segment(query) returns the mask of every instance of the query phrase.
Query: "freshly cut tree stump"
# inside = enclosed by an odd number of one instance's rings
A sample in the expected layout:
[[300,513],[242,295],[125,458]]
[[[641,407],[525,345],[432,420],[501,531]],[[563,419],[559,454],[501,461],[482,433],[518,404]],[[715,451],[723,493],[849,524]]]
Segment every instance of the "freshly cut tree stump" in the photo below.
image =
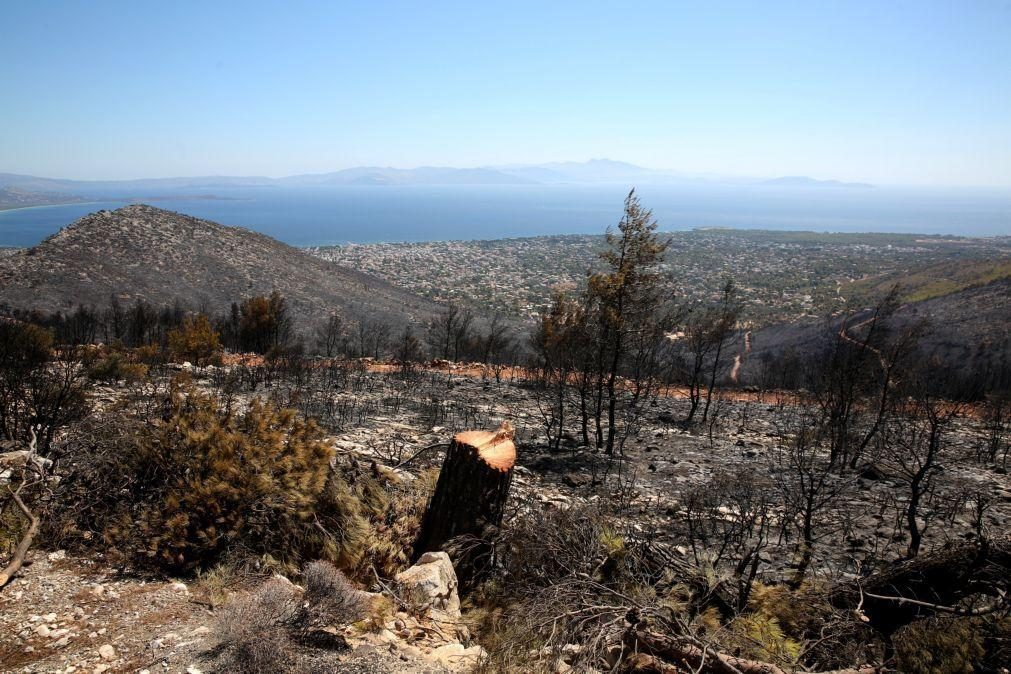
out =
[[423,520],[419,535],[414,548],[415,560],[424,553],[439,549],[451,539],[467,535],[480,539],[489,527],[497,527],[501,524],[516,455],[512,427],[506,422],[496,431],[468,431],[457,434],[448,448],[436,487]]

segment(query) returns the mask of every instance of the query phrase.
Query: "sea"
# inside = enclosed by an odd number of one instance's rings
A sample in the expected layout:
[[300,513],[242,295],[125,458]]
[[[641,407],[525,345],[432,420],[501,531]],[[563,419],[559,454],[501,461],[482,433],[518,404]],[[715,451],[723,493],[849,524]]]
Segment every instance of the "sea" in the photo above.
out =
[[[225,187],[180,193],[93,195],[90,202],[0,211],[0,246],[31,247],[89,212],[117,208],[130,203],[144,203],[225,224],[246,227],[296,246],[360,244],[379,242],[495,239],[548,235],[600,233],[619,222],[628,185],[586,185],[406,186]],[[662,232],[712,227],[830,232],[884,232],[983,237],[1011,235],[1011,191],[976,189],[785,187],[763,185],[641,185],[637,190],[643,204],[652,210]]]

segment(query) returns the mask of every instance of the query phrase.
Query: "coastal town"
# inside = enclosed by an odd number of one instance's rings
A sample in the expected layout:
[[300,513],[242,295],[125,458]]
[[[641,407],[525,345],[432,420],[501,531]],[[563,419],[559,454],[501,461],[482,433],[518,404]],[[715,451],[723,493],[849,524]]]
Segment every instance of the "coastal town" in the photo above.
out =
[[[996,258],[1011,259],[1011,236],[985,239],[894,234],[835,234],[754,230],[696,229],[665,234],[670,240],[665,266],[681,298],[702,300],[718,296],[725,279],[734,278],[749,321],[758,327],[776,321],[823,316],[848,307],[861,299],[862,281],[873,279],[883,282],[912,270],[945,264],[967,264]],[[505,316],[530,320],[549,303],[552,288],[575,288],[588,273],[600,269],[598,254],[607,245],[603,235],[568,235],[477,241],[355,244],[309,248],[312,253],[327,260],[374,275],[435,301],[472,303]]]

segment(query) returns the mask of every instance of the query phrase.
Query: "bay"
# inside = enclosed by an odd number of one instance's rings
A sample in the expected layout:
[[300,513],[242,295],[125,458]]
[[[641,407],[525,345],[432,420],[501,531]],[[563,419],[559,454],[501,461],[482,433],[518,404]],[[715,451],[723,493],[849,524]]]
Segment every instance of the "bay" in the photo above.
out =
[[[492,239],[545,235],[598,233],[618,223],[628,185],[594,185],[404,186],[228,187],[186,193],[83,195],[94,202],[0,211],[0,246],[32,246],[85,214],[101,209],[114,209],[129,203],[145,203],[226,224],[246,227],[297,246],[404,241]],[[670,231],[704,227],[842,232],[883,232],[975,236],[1011,235],[1011,192],[979,189],[875,188],[783,188],[770,186],[692,184],[688,185],[644,185],[638,190],[644,204],[653,210],[662,230]]]

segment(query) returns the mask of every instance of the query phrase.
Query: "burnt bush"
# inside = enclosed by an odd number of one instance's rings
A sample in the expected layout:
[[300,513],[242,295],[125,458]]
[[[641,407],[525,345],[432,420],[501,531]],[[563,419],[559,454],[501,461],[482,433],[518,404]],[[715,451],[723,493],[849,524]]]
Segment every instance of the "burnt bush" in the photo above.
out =
[[299,603],[294,587],[282,579],[270,579],[254,591],[237,596],[227,603],[218,614],[216,622],[217,651],[223,670],[243,674],[279,673],[293,671],[297,662],[295,650],[286,627],[294,620],[299,609]]
[[82,426],[59,451],[66,476],[57,487],[51,523],[55,540],[105,546],[112,552],[148,564],[185,572],[210,565],[226,554],[270,555],[282,561],[296,561],[323,548],[323,535],[316,525],[321,494],[332,478],[329,464],[333,454],[316,425],[296,420],[294,413],[255,401],[241,414],[220,410],[215,397],[174,386],[161,400],[159,414],[117,410]]
[[153,404],[136,405],[107,412],[80,425],[57,452],[64,476],[56,488],[46,526],[54,544],[72,548],[99,548],[120,559],[177,573],[197,571],[223,561],[265,560],[295,569],[308,559],[326,559],[352,574],[363,574],[374,565],[381,573],[394,572],[407,562],[410,546],[425,500],[423,481],[393,482],[369,467],[336,456],[316,424],[300,420],[296,412],[254,399],[245,411],[221,405],[216,397],[175,384]]
[[309,563],[303,570],[302,577],[305,588],[303,608],[300,620],[306,627],[316,627],[330,625],[347,625],[364,619],[367,615],[368,604],[367,597],[339,570],[332,564],[322,560]]
[[25,445],[29,442],[30,430],[34,428],[38,438],[38,450],[43,455],[47,454],[57,432],[62,428],[83,418],[89,411],[87,396],[88,385],[82,360],[84,353],[78,348],[69,348],[57,353],[50,332],[34,325],[0,318],[0,438]]
[[347,642],[330,628],[342,627],[370,616],[369,598],[334,566],[326,561],[314,561],[305,566],[302,571],[304,590],[281,577],[270,578],[252,590],[234,595],[218,612],[214,633],[216,644],[213,650],[220,671],[255,674],[282,673],[306,674],[336,671],[327,651],[347,649]]

